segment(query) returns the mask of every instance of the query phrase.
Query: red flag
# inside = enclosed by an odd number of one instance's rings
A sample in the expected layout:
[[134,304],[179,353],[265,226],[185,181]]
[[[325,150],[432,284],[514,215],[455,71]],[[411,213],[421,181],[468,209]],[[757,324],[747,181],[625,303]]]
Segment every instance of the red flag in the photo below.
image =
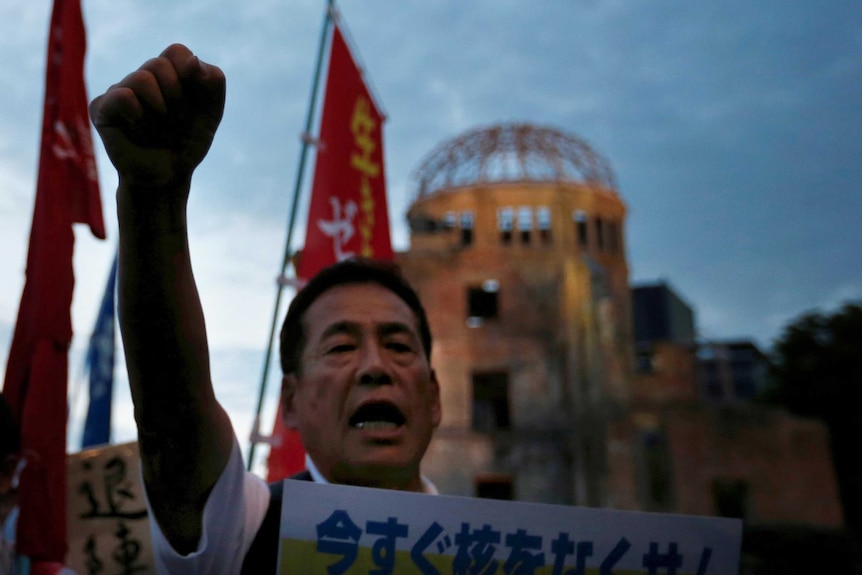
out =
[[87,223],[93,234],[103,239],[105,235],[83,76],[85,45],[84,27],[79,0],[55,0],[50,30],[39,172],[27,263],[26,279],[5,377],[4,392],[22,428],[22,451],[26,461],[19,487],[20,510],[16,548],[18,553],[37,561],[63,562],[66,552],[66,432],[68,349],[72,339],[71,306],[74,280],[72,262],[74,238],[72,223]]
[[291,476],[305,469],[305,450],[298,432],[293,429],[288,429],[283,423],[281,406],[279,402],[272,434],[272,440],[267,468],[267,482],[274,482]]
[[334,29],[325,97],[305,242],[297,273],[300,279],[307,280],[322,268],[352,256],[392,259],[385,191],[382,132],[383,119],[369,93],[337,25]]
[[[297,272],[301,280],[308,280],[322,268],[353,256],[390,260],[394,257],[390,240],[385,184],[382,132],[383,116],[378,110],[336,22],[334,26],[327,82],[305,242]],[[304,452],[297,432],[284,428],[279,407],[272,436],[274,440],[269,456],[268,481],[279,480],[304,468]]]

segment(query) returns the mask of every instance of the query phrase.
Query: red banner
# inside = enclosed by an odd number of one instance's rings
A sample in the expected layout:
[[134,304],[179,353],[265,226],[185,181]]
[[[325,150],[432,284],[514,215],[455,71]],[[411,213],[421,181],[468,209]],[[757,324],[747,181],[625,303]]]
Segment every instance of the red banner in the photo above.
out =
[[85,48],[84,28],[79,0],[55,0],[50,32],[39,172],[27,263],[26,280],[5,376],[4,393],[22,427],[22,452],[27,462],[20,478],[17,552],[37,561],[63,562],[66,552],[66,432],[68,349],[72,339],[71,308],[74,279],[72,261],[74,243],[73,222],[87,223],[95,237],[104,238],[105,234],[90,128],[83,72]]
[[380,259],[392,259],[386,198],[382,132],[383,119],[368,91],[339,29],[336,24],[333,34],[327,83],[305,241],[297,272],[298,278],[306,280],[322,268],[352,256],[359,256]]
[[[372,99],[339,28],[334,24],[327,83],[305,241],[296,276],[306,281],[324,267],[351,257],[363,257],[390,260],[394,257],[391,245],[386,197],[382,133],[383,118]],[[304,451],[297,432],[284,428],[279,406],[272,436],[274,440],[269,457],[267,481],[276,481],[304,469]]]

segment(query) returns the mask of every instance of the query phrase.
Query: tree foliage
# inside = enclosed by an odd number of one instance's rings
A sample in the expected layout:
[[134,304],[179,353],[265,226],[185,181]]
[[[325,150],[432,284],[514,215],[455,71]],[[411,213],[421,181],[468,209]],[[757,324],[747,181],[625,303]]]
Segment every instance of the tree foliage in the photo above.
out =
[[767,401],[781,405],[799,415],[823,419],[829,430],[833,457],[847,523],[850,528],[858,534],[862,533],[862,407],[862,301],[845,305],[833,313],[812,312],[802,316],[788,325],[773,347],[772,385],[766,396]]
[[822,418],[828,422],[843,415],[862,414],[862,318],[862,305],[851,302],[832,314],[817,312],[805,314],[787,326],[773,347],[772,387],[769,392],[769,399],[800,415]]

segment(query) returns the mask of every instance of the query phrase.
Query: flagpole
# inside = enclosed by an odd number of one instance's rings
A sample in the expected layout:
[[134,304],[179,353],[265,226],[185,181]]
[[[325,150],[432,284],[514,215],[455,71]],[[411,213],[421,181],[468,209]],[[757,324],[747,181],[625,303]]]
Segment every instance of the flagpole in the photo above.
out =
[[334,0],[327,0],[327,7],[321,32],[305,127],[301,138],[302,143],[289,220],[281,271],[277,285],[275,302],[259,391],[257,407],[250,439],[250,447],[247,460],[247,469],[252,470],[256,446],[262,439],[260,432],[261,416],[272,355],[272,349],[278,322],[282,294],[285,283],[281,280],[285,275],[291,256],[290,248],[298,210],[299,200],[309,148],[312,144],[311,134],[327,38],[335,9]]

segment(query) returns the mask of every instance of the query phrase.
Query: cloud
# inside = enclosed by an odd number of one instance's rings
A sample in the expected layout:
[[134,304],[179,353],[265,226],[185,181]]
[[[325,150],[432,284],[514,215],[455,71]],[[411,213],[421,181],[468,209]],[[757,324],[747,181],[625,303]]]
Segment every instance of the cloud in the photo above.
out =
[[210,334],[211,346],[218,347],[261,348],[265,343],[274,309],[277,279],[283,257],[285,236],[283,222],[275,225],[239,214],[226,214],[198,213],[198,223],[192,224],[193,235],[190,239],[195,272],[200,279],[198,284]]
[[[752,336],[765,345],[796,312],[859,295],[862,234],[859,227],[862,142],[857,133],[862,121],[862,34],[857,1],[827,0],[817,5],[776,0],[689,4],[668,0],[642,4],[612,0],[550,0],[534,6],[512,0],[446,3],[340,0],[339,8],[388,116],[385,139],[390,215],[398,248],[407,246],[404,214],[414,194],[413,171],[435,146],[476,126],[515,120],[552,126],[586,139],[614,165],[628,207],[627,246],[633,279],[668,278],[696,309],[703,331],[713,338]],[[202,57],[223,67],[228,77],[228,107],[213,149],[195,177],[190,209],[192,251],[210,332],[216,379],[230,403],[237,402],[236,418],[249,419],[242,386],[255,385],[262,366],[237,350],[262,349],[268,332],[295,177],[323,10],[321,2],[220,2],[153,0],[87,0],[84,4],[89,43],[87,78],[92,97],[176,40],[187,43]],[[5,94],[0,116],[0,267],[4,272],[0,301],[0,341],[11,331],[20,295],[32,207],[42,103],[49,2],[18,2],[0,6],[0,89]],[[77,339],[89,335],[117,238],[113,194],[117,179],[99,146],[99,165],[110,241],[98,243],[79,230],[75,261],[77,277],[73,316]],[[299,209],[302,221],[314,162],[308,162]],[[295,246],[303,241],[300,221]]]

